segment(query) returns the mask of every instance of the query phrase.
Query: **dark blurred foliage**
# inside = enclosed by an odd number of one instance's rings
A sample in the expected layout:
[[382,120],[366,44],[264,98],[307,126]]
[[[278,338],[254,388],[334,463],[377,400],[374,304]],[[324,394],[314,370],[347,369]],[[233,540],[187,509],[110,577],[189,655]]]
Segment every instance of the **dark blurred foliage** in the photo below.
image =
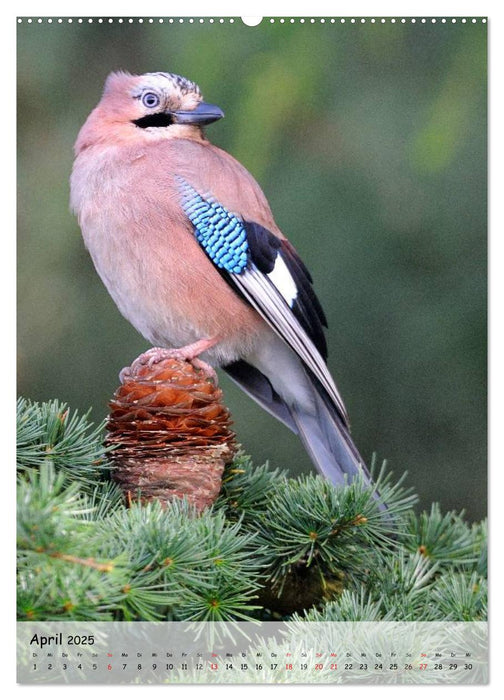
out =
[[[329,320],[329,363],[350,413],[354,439],[365,457],[387,458],[396,475],[408,470],[408,481],[422,497],[422,507],[439,500],[444,509],[466,508],[469,519],[483,517],[486,509],[486,24],[334,24],[264,23],[252,29],[237,20],[233,23],[122,23],[21,23],[18,28],[18,174],[19,196],[18,289],[19,393],[35,400],[60,399],[81,410],[93,405],[94,420],[102,420],[118,380],[117,373],[148,345],[119,314],[93,268],[68,205],[73,142],[90,109],[98,102],[106,75],[112,70],[177,72],[199,82],[206,99],[223,107],[227,118],[209,128],[210,139],[242,161],[264,188],[277,220],[309,266]],[[296,439],[223,377],[222,382],[240,440],[258,465],[267,459],[276,466],[307,472],[312,466]]]

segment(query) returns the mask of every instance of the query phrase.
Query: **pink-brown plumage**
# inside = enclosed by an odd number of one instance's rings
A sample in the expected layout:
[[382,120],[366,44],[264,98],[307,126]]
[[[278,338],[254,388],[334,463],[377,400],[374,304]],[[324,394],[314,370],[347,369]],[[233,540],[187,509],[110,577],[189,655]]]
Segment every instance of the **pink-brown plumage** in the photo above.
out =
[[[184,346],[203,338],[219,338],[218,342],[207,358],[220,364],[230,362],[251,351],[271,333],[263,319],[236,294],[230,294],[228,286],[214,267],[208,264],[205,254],[197,242],[182,208],[174,172],[190,181],[200,192],[210,192],[232,212],[258,221],[281,235],[274,223],[270,209],[262,191],[247,171],[232,157],[206,140],[198,128],[182,125],[169,137],[147,134],[132,123],[131,118],[137,116],[126,109],[121,122],[123,100],[112,94],[110,84],[99,106],[91,113],[76,142],[76,157],[71,180],[71,204],[78,217],[84,239],[99,273],[122,314],[153,344],[172,347]],[[135,84],[129,75],[123,79],[128,87]],[[117,76],[111,83],[117,87]],[[187,309],[193,310],[189,319]]]
[[182,348],[188,358],[201,351],[203,359],[224,369],[253,399],[298,434],[318,469],[334,483],[343,483],[346,475],[353,478],[361,469],[369,482],[369,475],[351,438],[345,408],[325,362],[324,315],[311,286],[311,277],[297,254],[276,225],[264,193],[248,171],[230,155],[209,143],[201,127],[224,116],[220,109],[203,101],[199,88],[189,80],[173,74],[155,73],[138,76],[117,72],[108,77],[102,99],[89,116],[77,137],[71,184],[71,204],[78,217],[84,238],[97,270],[123,315],[152,343],[163,348]]

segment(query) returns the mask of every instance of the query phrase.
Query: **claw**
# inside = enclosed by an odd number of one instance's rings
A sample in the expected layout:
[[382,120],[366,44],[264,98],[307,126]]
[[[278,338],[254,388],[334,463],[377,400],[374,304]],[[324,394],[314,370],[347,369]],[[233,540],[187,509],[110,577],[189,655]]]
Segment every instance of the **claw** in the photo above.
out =
[[148,350],[135,359],[131,366],[123,368],[119,374],[119,378],[122,384],[134,374],[136,369],[145,366],[150,368],[154,365],[166,359],[175,359],[190,362],[195,368],[203,370],[214,383],[218,386],[218,378],[216,372],[210,365],[199,358],[198,355],[212,347],[217,341],[217,339],[204,339],[181,348],[171,348],[153,347]]
[[213,367],[199,358],[196,357],[191,360],[191,363],[194,367],[203,371],[207,374],[209,379],[213,380],[215,386],[218,386],[218,376]]

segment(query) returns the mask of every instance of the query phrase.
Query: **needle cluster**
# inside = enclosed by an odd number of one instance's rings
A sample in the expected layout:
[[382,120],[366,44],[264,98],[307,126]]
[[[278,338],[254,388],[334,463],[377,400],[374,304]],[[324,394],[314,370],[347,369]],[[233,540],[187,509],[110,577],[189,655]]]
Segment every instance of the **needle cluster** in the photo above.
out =
[[381,510],[372,492],[359,478],[346,488],[336,488],[320,477],[312,475],[290,478],[287,471],[264,466],[255,467],[249,457],[239,453],[224,471],[221,493],[212,506],[200,512],[183,497],[169,503],[126,501],[120,488],[111,478],[110,454],[103,448],[104,424],[97,426],[59,402],[37,403],[20,399],[18,407],[18,620],[205,620],[220,621],[250,619],[333,620],[485,620],[487,610],[486,523],[467,524],[462,513],[442,513],[437,503],[427,512],[414,512],[416,498],[383,467],[373,472],[376,484],[389,510]]

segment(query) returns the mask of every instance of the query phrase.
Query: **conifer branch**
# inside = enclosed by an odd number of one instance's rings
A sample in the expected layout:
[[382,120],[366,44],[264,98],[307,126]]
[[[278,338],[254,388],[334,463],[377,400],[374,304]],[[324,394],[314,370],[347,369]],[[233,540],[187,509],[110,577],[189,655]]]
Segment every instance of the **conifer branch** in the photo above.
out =
[[252,464],[251,458],[239,452],[223,472],[221,492],[213,506],[202,510],[181,497],[163,505],[156,501],[145,503],[133,494],[129,504],[111,477],[111,465],[103,445],[103,425],[96,427],[57,401],[40,404],[22,399],[18,402],[18,619],[25,620],[191,620],[227,621],[252,619],[333,620],[486,620],[487,611],[487,522],[467,524],[462,513],[442,513],[438,504],[419,514],[413,510],[417,498],[383,466],[373,475],[388,510],[385,514],[361,478],[339,489],[315,474],[290,479],[286,471]]

